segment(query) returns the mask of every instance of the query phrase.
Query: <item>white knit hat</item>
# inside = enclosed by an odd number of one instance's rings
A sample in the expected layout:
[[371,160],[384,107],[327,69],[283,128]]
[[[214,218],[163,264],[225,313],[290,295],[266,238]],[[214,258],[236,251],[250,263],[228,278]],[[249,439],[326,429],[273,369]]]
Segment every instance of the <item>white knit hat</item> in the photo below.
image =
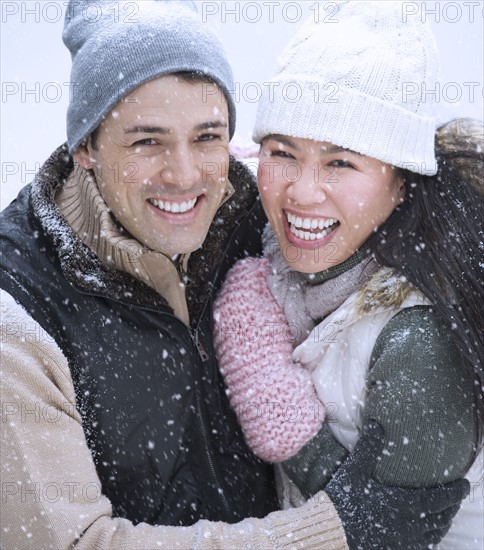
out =
[[268,135],[279,134],[329,142],[402,168],[425,174],[435,174],[437,170],[434,149],[436,125],[433,102],[429,98],[432,94],[421,94],[426,90],[435,90],[438,72],[438,56],[434,38],[428,24],[422,22],[421,18],[404,15],[402,1],[358,1],[336,2],[338,10],[330,18],[323,5],[319,14],[313,14],[289,43],[279,58],[275,77],[264,84],[264,91],[259,104],[253,139],[259,143]]

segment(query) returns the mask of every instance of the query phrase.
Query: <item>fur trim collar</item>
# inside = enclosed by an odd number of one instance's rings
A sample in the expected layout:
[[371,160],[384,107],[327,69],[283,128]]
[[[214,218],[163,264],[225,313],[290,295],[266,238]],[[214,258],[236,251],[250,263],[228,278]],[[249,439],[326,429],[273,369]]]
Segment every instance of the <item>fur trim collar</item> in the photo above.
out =
[[356,309],[359,315],[369,314],[381,309],[398,308],[411,293],[418,293],[425,300],[424,296],[416,287],[394,268],[386,267],[381,267],[377,272],[373,274],[367,282],[358,293],[356,303]]

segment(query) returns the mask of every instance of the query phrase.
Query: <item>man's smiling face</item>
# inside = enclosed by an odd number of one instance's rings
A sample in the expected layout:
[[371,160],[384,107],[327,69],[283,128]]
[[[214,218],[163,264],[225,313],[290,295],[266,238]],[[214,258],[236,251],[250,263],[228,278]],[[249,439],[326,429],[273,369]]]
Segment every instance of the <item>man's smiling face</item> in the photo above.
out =
[[215,214],[226,194],[229,157],[228,107],[225,98],[215,85],[198,81],[190,82],[175,75],[167,75],[145,83],[123,100],[110,112],[97,130],[95,144],[90,139],[75,152],[75,158],[84,168],[93,170],[102,196],[116,219],[131,235],[148,248],[170,255],[192,252],[202,245]]

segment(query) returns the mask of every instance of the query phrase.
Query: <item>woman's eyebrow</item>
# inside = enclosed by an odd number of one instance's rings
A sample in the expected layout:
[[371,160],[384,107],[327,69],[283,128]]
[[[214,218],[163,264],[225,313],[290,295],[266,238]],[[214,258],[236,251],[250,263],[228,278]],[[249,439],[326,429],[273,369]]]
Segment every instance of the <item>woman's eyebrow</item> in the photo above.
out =
[[271,140],[275,141],[292,148],[297,151],[299,152],[301,150],[300,148],[290,137],[282,135],[277,134],[273,134],[266,137],[263,141]]
[[357,152],[340,146],[334,145],[331,145],[327,146],[322,146],[321,149],[321,153],[324,154],[334,154],[344,152],[361,156],[361,154]]

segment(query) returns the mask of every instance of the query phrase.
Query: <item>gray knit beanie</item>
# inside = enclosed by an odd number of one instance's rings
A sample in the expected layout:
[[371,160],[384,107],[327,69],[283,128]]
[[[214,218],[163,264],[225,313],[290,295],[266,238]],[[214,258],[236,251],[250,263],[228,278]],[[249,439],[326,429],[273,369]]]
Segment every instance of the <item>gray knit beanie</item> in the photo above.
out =
[[198,17],[194,2],[181,0],[140,0],[136,1],[88,0],[70,0],[66,13],[63,35],[63,41],[71,52],[72,64],[70,87],[70,102],[67,114],[67,137],[71,153],[95,130],[110,110],[124,97],[145,82],[167,74],[188,71],[201,73],[214,81],[223,92],[228,103],[230,138],[234,134],[236,115],[235,103],[230,91],[234,89],[233,75],[221,43],[215,35]]
[[438,58],[436,44],[429,26],[418,17],[405,17],[402,1],[357,1],[335,2],[337,10],[330,14],[323,7],[304,24],[281,54],[275,76],[266,83],[259,105],[253,138],[258,143],[269,134],[280,134],[329,142],[399,167],[426,174],[435,174],[437,169],[434,148],[436,124],[433,102],[423,90],[435,90],[438,73]]

